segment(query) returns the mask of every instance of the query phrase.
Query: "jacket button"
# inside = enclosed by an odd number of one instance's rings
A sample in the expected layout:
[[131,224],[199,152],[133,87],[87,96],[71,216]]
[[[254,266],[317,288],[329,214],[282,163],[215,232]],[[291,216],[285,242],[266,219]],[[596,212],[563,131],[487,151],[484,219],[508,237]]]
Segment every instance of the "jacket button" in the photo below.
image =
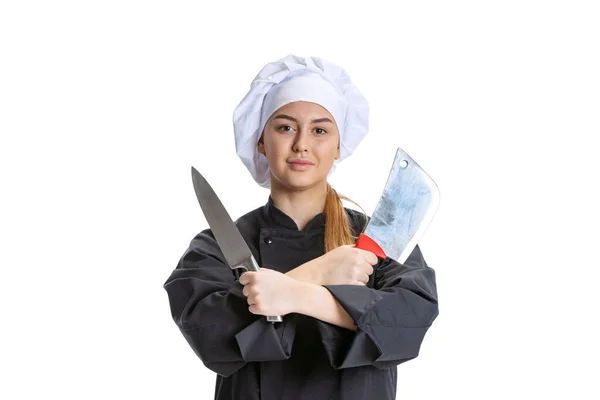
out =
[[268,236],[264,238],[264,242],[267,244],[271,244],[272,242],[272,241],[271,237]]

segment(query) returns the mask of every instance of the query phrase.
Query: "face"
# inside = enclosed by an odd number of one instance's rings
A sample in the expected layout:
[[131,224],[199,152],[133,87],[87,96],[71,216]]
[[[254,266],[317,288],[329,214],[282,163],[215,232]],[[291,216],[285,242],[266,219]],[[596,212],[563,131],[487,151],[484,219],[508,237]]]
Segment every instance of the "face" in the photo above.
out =
[[319,105],[314,103],[300,101],[287,104],[274,112],[266,124],[261,138],[258,144],[258,151],[266,156],[271,173],[271,187],[281,186],[294,190],[308,188],[324,183],[335,160],[340,157],[339,142],[339,133],[333,117],[326,109]]

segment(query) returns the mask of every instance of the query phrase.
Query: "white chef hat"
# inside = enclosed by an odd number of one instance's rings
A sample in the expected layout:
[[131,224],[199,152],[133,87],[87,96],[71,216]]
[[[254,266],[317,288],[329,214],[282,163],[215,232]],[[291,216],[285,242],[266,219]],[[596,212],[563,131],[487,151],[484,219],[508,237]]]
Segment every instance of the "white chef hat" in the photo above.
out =
[[368,132],[369,118],[369,107],[368,103],[351,81],[345,70],[336,65],[317,57],[301,57],[289,55],[279,60],[265,65],[251,83],[251,88],[233,112],[233,118],[236,152],[258,184],[266,188],[270,188],[270,174],[266,157],[258,151],[257,144],[267,121],[276,110],[289,103],[297,101],[304,101],[316,103],[327,109],[334,118],[340,134],[340,158],[334,161],[330,174],[335,170],[336,164],[351,154]]

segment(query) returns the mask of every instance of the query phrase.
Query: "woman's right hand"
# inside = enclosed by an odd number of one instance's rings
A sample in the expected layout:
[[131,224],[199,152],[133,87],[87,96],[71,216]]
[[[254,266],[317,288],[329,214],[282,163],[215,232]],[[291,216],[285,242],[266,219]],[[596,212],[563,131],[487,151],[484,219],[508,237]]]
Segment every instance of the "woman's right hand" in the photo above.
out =
[[374,253],[354,247],[354,245],[343,245],[319,257],[316,269],[320,285],[366,285],[369,280],[369,276],[373,274],[373,266],[377,264],[378,258]]

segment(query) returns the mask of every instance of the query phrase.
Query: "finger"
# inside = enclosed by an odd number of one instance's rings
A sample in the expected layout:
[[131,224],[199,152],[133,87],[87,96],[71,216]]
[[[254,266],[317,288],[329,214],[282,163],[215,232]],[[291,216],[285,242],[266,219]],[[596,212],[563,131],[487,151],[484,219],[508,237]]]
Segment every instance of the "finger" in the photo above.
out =
[[378,258],[374,253],[370,252],[366,252],[365,259],[370,265],[374,265],[377,264],[378,260]]
[[378,258],[375,254],[370,251],[362,249],[357,248],[357,250],[359,250],[363,256],[364,260],[370,264],[373,265],[377,264],[378,260]]
[[266,315],[266,314],[263,309],[259,306],[255,304],[256,305],[253,305],[249,306],[249,310],[252,314],[259,315]]
[[250,293],[249,292],[249,288],[248,286],[244,286],[243,290],[242,292],[244,296],[248,297]]
[[360,274],[365,273],[363,274],[371,275],[373,272],[374,271],[373,266],[365,262],[358,264],[358,265],[356,269],[356,273]]
[[361,277],[363,278],[361,280],[359,280],[365,284],[367,284],[369,280],[369,275],[365,274]]
[[252,279],[252,272],[244,272],[239,279],[240,284],[245,285],[247,285]]

